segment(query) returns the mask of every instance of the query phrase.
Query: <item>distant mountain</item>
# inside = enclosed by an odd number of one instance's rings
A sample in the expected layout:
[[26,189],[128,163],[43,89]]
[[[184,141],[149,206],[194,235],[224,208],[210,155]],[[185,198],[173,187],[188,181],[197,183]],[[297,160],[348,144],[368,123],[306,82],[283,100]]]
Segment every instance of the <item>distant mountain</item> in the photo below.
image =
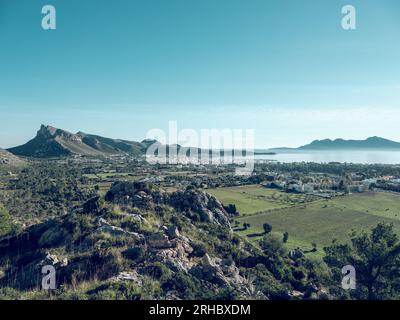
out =
[[396,149],[400,149],[400,143],[379,137],[371,137],[364,140],[351,140],[337,139],[333,140],[329,139],[321,140],[316,140],[309,144],[297,148],[297,150],[338,150],[361,149]]
[[[139,142],[108,138],[96,135],[79,132],[75,134],[67,131],[49,126],[42,125],[34,138],[23,145],[8,149],[9,152],[0,149],[0,163],[24,161],[15,156],[37,157],[38,158],[59,157],[75,155],[94,156],[101,156],[121,154],[128,154],[136,156],[140,155],[144,155],[148,147],[158,141],[152,140],[145,140]],[[265,150],[255,150],[255,154],[275,154],[275,152],[289,153],[300,151],[337,150],[368,149],[391,150],[395,149],[400,150],[400,143],[379,137],[371,137],[364,140],[354,140],[334,139],[316,140],[306,145],[296,148],[277,148]],[[166,145],[167,155],[172,148],[179,150],[181,149],[181,145]],[[200,155],[201,149],[197,149]]]
[[376,137],[370,137],[364,140],[348,140],[340,139],[330,140],[332,139],[316,140],[303,146],[296,148],[281,147],[268,149],[268,151],[272,152],[283,153],[295,153],[301,151],[309,151],[350,150],[361,150],[359,149],[368,150],[400,150],[400,143],[390,140],[374,136]]
[[25,161],[16,156],[9,152],[3,149],[0,149],[0,166],[1,164],[14,165],[20,165],[25,163]]
[[[135,156],[144,155],[149,147],[154,144],[161,148],[163,145],[155,140],[147,139],[139,142],[108,138],[96,135],[79,132],[75,134],[67,131],[49,126],[42,125],[34,138],[23,145],[9,149],[7,150],[15,155],[40,158],[61,157],[74,155],[95,156],[101,156],[121,154],[127,154]],[[178,144],[164,145],[166,154],[172,153],[174,155],[181,151],[182,146]],[[204,149],[193,147],[192,152],[196,150],[199,155],[203,152],[208,152],[212,157],[212,150]],[[186,147],[186,155],[190,155],[189,151]],[[155,156],[159,152],[155,150]],[[222,155],[225,151],[220,151]],[[269,151],[267,154],[271,154]]]
[[67,131],[49,126],[42,125],[35,138],[20,146],[8,149],[8,151],[16,155],[42,158],[76,155],[94,156],[118,154],[127,154],[138,155],[144,153],[148,145],[146,141],[142,143],[116,139],[112,139],[80,132],[74,134]]

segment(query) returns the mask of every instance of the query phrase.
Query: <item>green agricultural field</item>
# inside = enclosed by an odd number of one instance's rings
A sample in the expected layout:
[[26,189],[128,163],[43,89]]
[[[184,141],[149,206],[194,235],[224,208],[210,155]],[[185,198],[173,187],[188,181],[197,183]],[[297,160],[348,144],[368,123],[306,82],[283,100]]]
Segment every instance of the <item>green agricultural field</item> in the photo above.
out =
[[322,256],[324,246],[329,245],[334,238],[340,241],[346,241],[350,232],[354,230],[367,230],[381,222],[393,223],[396,229],[400,234],[400,194],[385,192],[365,193],[338,197],[330,200],[323,200],[312,196],[288,194],[254,185],[228,188],[218,188],[207,191],[215,196],[225,205],[232,203],[236,205],[240,215],[236,220],[239,224],[239,231],[244,223],[250,223],[250,228],[237,232],[253,243],[259,240],[263,231],[263,224],[268,223],[272,225],[274,233],[281,235],[285,232],[289,232],[289,240],[287,244],[289,248],[301,248],[305,250],[312,250],[312,243],[317,244],[318,251],[314,256]]
[[244,186],[212,189],[207,190],[207,192],[213,195],[225,205],[231,204],[235,204],[241,215],[248,215],[267,211],[276,209],[280,209],[304,204],[318,199],[314,196],[308,195],[289,194],[273,189],[268,189],[259,185],[248,185]]
[[[367,230],[381,222],[393,223],[396,229],[400,234],[400,195],[391,193],[380,193],[359,194],[341,197],[330,200],[318,201],[307,205],[303,207],[287,208],[280,210],[249,216],[244,216],[236,219],[240,224],[244,223],[248,223],[252,226],[247,230],[238,232],[245,235],[263,232],[262,224],[267,223],[272,225],[273,231],[282,234],[285,232],[289,232],[289,241],[288,246],[292,248],[297,247],[305,249],[311,249],[311,243],[316,243],[321,254],[323,246],[329,245],[334,238],[340,241],[346,241],[351,230]],[[250,238],[253,242],[261,237]]]

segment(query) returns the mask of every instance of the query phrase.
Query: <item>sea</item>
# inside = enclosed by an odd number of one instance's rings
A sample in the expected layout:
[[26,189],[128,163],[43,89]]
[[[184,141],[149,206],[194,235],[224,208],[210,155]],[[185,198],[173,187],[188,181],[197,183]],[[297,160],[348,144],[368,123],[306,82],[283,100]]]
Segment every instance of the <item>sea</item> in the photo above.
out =
[[353,150],[349,151],[345,150],[338,150],[336,151],[294,151],[288,152],[280,151],[273,155],[267,154],[254,156],[256,160],[266,160],[280,162],[284,163],[303,162],[328,163],[332,162],[362,164],[391,164],[400,165],[400,150],[391,151],[363,150]]

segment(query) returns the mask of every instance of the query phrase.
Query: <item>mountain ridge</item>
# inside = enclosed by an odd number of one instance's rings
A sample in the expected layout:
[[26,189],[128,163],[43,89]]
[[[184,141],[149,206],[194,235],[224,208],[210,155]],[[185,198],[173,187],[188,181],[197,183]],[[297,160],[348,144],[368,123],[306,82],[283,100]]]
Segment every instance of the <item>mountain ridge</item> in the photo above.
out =
[[95,156],[119,154],[126,154],[139,155],[144,153],[148,145],[147,143],[108,138],[96,135],[83,133],[84,132],[73,133],[47,125],[42,124],[35,137],[24,144],[19,146],[7,149],[11,153],[18,156],[24,156],[41,158],[52,157],[58,157],[76,155],[91,156]]
[[331,139],[315,140],[308,144],[301,146],[297,148],[289,148],[285,147],[277,148],[272,148],[268,150],[273,151],[309,151],[344,150],[400,150],[400,142],[398,142],[380,137],[376,136],[372,136],[363,140],[347,139],[338,138],[333,140]]
[[315,140],[309,144],[307,144],[296,149],[303,150],[311,150],[334,149],[395,149],[400,149],[400,143],[387,139],[375,136],[372,137],[369,137],[364,140],[357,140],[351,139],[347,140],[339,138],[334,140],[329,139],[319,140]]
[[[7,152],[15,156],[35,157],[40,158],[63,157],[75,155],[90,156],[105,156],[123,154],[127,154],[137,156],[145,154],[148,147],[158,141],[146,139],[140,142],[121,139],[114,139],[92,134],[85,133],[81,131],[74,133],[48,125],[42,124],[35,137],[24,144],[19,146],[7,149]],[[267,154],[273,152],[279,151],[284,152],[338,150],[358,150],[362,149],[377,150],[400,150],[400,142],[398,142],[376,136],[360,140],[346,139],[338,138],[333,140],[329,139],[315,140],[308,144],[295,148],[287,148],[255,149],[255,155],[261,151]],[[167,151],[173,146],[167,146]],[[5,160],[6,150],[3,152]],[[180,149],[180,145],[175,146]]]
[[[140,142],[120,139],[114,139],[92,134],[85,133],[81,131],[74,133],[47,125],[42,124],[35,137],[24,144],[19,146],[7,149],[11,153],[18,156],[41,158],[66,157],[74,155],[91,156],[103,156],[125,154],[136,156],[145,155],[149,146],[156,144],[161,147],[163,145],[156,140],[150,139],[145,139]],[[183,146],[176,144],[164,145],[167,154],[179,152]],[[186,154],[189,154],[189,149],[193,150],[196,149],[198,155],[202,152],[209,152],[211,157],[212,149],[203,149],[195,147],[186,147]],[[224,154],[225,150],[219,150],[220,154]],[[234,150],[227,150],[228,152]]]

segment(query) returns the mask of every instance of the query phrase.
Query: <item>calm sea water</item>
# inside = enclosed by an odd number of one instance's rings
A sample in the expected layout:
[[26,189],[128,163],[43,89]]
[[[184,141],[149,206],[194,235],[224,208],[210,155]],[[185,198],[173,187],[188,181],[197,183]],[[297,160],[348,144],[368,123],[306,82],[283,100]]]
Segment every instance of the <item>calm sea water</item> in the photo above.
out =
[[307,151],[289,152],[285,153],[281,152],[275,155],[259,155],[255,156],[255,159],[262,159],[288,163],[293,162],[315,162],[320,163],[337,162],[346,163],[369,164],[400,164],[400,151],[368,151],[361,150],[363,151]]

